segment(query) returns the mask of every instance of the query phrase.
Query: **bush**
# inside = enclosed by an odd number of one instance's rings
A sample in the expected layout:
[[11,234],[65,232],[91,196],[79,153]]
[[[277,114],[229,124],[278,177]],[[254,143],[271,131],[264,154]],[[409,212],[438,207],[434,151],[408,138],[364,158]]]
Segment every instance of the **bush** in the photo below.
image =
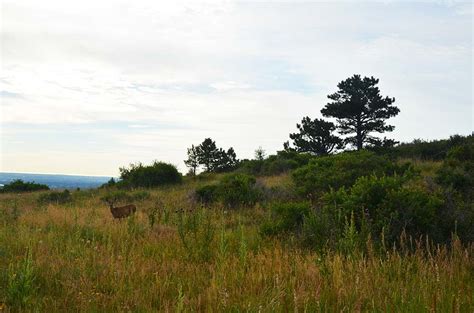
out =
[[225,205],[229,207],[252,206],[261,198],[261,193],[256,186],[256,181],[255,177],[249,175],[238,173],[233,173],[225,176],[216,184],[207,185],[197,188],[195,192],[198,200],[205,204],[209,204],[213,202],[220,201]]
[[174,165],[155,161],[151,166],[145,166],[140,163],[138,164],[131,164],[129,168],[120,168],[120,174],[121,181],[116,184],[120,187],[129,188],[143,187],[147,188],[166,185],[179,183],[182,181],[182,177]]
[[[423,234],[436,242],[448,242],[455,230],[459,216],[447,210],[442,195],[436,191],[429,191],[420,180],[416,180],[409,176],[384,176],[378,177],[374,175],[367,177],[360,177],[352,187],[328,191],[321,196],[321,203],[312,210],[308,202],[277,204],[272,206],[272,216],[261,228],[262,233],[269,235],[276,235],[281,233],[292,232],[300,237],[300,241],[303,245],[321,249],[328,248],[337,249],[343,252],[350,252],[358,248],[363,248],[369,238],[377,243],[390,245],[397,242],[402,233],[417,239]],[[464,232],[473,221],[471,216],[468,222],[460,221]]]
[[50,189],[47,185],[35,183],[36,182],[25,182],[21,179],[17,179],[8,184],[4,185],[1,189],[0,187],[0,192],[27,192],[44,190],[48,190]]
[[230,174],[223,177],[219,183],[216,191],[218,199],[222,201],[225,205],[231,207],[246,206],[250,206],[255,204],[260,198],[260,193],[257,189],[255,185],[256,181],[255,177],[243,174]]
[[294,151],[278,151],[276,155],[272,155],[267,158],[263,160],[244,160],[240,162],[238,169],[239,172],[245,173],[253,175],[262,176],[276,175],[290,171],[307,164],[314,156],[310,154],[306,153],[298,153]]
[[428,235],[434,239],[440,239],[436,232],[437,214],[442,207],[443,202],[440,196],[434,193],[430,193],[421,186],[412,182],[408,183],[407,178],[399,176],[389,177],[380,177],[373,176],[359,178],[352,188],[347,192],[343,191],[335,197],[330,192],[326,197],[326,205],[340,207],[345,217],[348,218],[351,214],[355,214],[358,229],[369,232],[372,238],[380,238],[381,234],[390,242],[394,242],[403,231],[416,238],[422,235]]
[[438,171],[436,177],[437,182],[445,187],[449,187],[462,192],[472,192],[474,185],[474,144],[469,145],[465,145],[454,147],[448,152],[447,157],[442,166]]
[[275,235],[280,233],[289,232],[299,232],[303,224],[304,220],[309,214],[311,210],[310,202],[291,202],[289,203],[276,203],[271,206],[271,215],[269,219],[263,224],[261,228],[261,232],[266,235]]
[[66,189],[65,191],[59,192],[55,191],[48,193],[40,195],[38,199],[38,203],[43,204],[47,204],[51,203],[58,204],[63,204],[72,202],[72,197],[70,192]]
[[470,145],[474,144],[474,135],[465,136],[455,135],[448,139],[428,141],[417,139],[410,143],[403,143],[393,148],[387,150],[386,152],[401,158],[409,158],[427,160],[443,160],[447,155],[450,149],[457,146],[470,144]]
[[198,200],[199,201],[204,204],[209,204],[217,200],[217,185],[204,185],[204,186],[197,188],[195,192]]
[[413,169],[409,163],[400,166],[393,162],[387,158],[368,151],[360,151],[358,152],[347,152],[331,156],[321,157],[311,160],[309,164],[294,171],[292,176],[298,192],[303,195],[313,197],[331,189],[338,189],[342,187],[351,187],[359,177],[373,175],[380,176],[410,173],[414,174]]

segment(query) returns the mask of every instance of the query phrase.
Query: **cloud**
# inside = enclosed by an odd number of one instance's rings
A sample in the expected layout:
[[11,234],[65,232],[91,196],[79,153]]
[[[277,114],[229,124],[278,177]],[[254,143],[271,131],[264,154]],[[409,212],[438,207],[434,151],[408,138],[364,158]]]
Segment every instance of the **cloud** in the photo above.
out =
[[[402,113],[392,121],[397,127],[394,137],[403,140],[445,137],[454,133],[472,132],[472,4],[458,1],[427,1],[317,2],[161,1],[61,1],[5,0],[2,9],[2,70],[0,76],[0,93],[3,149],[9,151],[9,157],[3,161],[3,169],[22,167],[18,142],[24,142],[21,154],[37,154],[31,139],[19,133],[33,134],[54,125],[73,139],[63,138],[53,145],[55,149],[73,149],[66,141],[88,150],[97,172],[106,167],[109,172],[111,162],[104,163],[101,146],[120,154],[121,161],[159,158],[180,164],[187,147],[211,136],[223,147],[233,146],[240,157],[251,157],[255,148],[261,145],[271,153],[280,148],[303,116],[320,117],[319,110],[327,103],[326,95],[335,91],[337,82],[355,73],[379,77],[382,94],[396,97]],[[89,144],[86,138],[78,137],[76,127],[90,130],[89,136],[99,144]],[[47,172],[54,172],[54,162],[37,164]],[[74,162],[85,163],[81,159],[73,157]],[[47,157],[47,150],[40,156]]]

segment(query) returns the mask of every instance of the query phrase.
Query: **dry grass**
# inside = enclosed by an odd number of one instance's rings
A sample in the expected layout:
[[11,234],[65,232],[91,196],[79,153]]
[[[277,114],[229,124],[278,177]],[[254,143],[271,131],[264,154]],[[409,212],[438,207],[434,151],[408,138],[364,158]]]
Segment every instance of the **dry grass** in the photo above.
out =
[[[218,208],[198,210],[186,213],[175,211],[187,207],[189,185],[178,187],[151,191],[151,199],[137,203],[138,213],[133,218],[122,221],[114,221],[107,206],[101,202],[98,191],[74,193],[74,203],[69,205],[40,207],[34,202],[39,194],[13,195],[0,195],[0,207],[3,219],[0,223],[0,311],[81,312],[244,312],[362,312],[474,312],[474,246],[463,247],[457,242],[451,250],[444,247],[430,247],[420,244],[415,253],[388,251],[383,255],[372,254],[345,256],[338,253],[319,254],[288,246],[287,242],[260,237],[258,227],[265,210],[260,207],[238,211],[224,211]],[[160,207],[156,225],[151,228],[147,214],[160,198]],[[285,181],[285,177],[267,179],[269,184]]]

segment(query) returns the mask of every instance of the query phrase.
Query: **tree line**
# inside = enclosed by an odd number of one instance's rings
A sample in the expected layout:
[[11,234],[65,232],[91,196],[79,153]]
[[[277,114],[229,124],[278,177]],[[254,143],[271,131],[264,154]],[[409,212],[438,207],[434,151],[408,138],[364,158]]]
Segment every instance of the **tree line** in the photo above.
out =
[[[401,111],[394,104],[395,98],[381,95],[378,87],[379,79],[372,77],[362,77],[358,75],[354,75],[337,84],[338,90],[334,93],[327,96],[331,101],[320,111],[324,117],[335,119],[336,123],[322,118],[312,119],[306,115],[297,126],[298,132],[289,134],[292,142],[286,141],[283,146],[285,151],[292,151],[320,156],[328,155],[337,151],[343,150],[350,146],[359,150],[369,147],[393,147],[397,142],[391,139],[375,137],[375,133],[392,132],[396,127],[386,124],[388,119],[397,115]],[[197,146],[192,145],[187,151],[188,158],[184,161],[191,175],[195,175],[201,165],[206,172],[220,172],[231,171],[239,164],[234,150],[231,146],[227,151],[217,147],[215,141],[207,137],[202,143]],[[263,149],[256,150],[256,159],[265,157]]]

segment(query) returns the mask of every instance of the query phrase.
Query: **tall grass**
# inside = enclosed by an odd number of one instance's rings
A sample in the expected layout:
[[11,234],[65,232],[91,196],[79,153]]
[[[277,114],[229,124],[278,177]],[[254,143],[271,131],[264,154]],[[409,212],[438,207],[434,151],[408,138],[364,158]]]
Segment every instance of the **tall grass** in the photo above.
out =
[[37,311],[42,312],[122,312],[126,311],[141,312],[290,312],[474,312],[474,245],[463,246],[455,238],[453,246],[434,246],[423,240],[405,240],[406,249],[387,249],[382,253],[374,253],[369,241],[363,249],[358,249],[353,240],[352,220],[347,221],[345,249],[350,253],[327,251],[323,254],[289,245],[292,240],[263,238],[259,234],[259,227],[265,211],[259,207],[227,211],[221,208],[191,210],[183,207],[189,188],[185,185],[150,191],[151,197],[137,201],[138,213],[130,220],[114,221],[106,205],[100,202],[101,193],[73,194],[73,203],[66,206],[50,204],[44,209],[37,209],[36,200],[39,194],[11,195],[0,195],[0,216],[7,216],[15,208],[15,218],[9,218],[0,223],[0,304],[4,311],[21,312]]

